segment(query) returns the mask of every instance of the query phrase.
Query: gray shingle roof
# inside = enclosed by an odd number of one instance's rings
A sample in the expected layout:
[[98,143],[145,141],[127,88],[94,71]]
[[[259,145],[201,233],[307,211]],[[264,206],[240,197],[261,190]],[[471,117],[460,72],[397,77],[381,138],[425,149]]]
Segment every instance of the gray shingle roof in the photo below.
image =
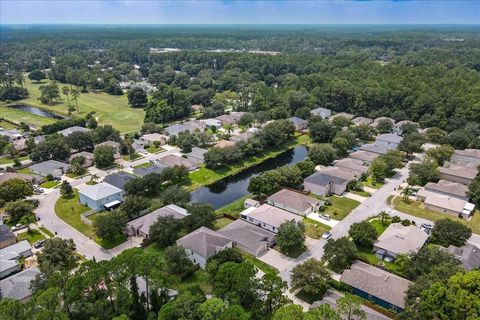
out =
[[167,166],[165,166],[161,164],[157,164],[152,166],[144,168],[138,168],[133,170],[133,174],[136,176],[141,177],[143,177],[151,173],[159,173]]
[[428,238],[428,234],[416,226],[404,226],[399,223],[392,223],[379,237],[374,246],[380,249],[383,249],[396,254],[407,254],[411,252],[416,252],[424,245]]
[[274,233],[261,228],[242,220],[238,219],[224,227],[217,232],[221,234],[241,245],[250,249],[255,253],[259,248],[263,247],[265,243],[271,244],[275,237]]
[[187,156],[199,161],[202,162],[204,161],[204,155],[208,150],[202,148],[194,147],[193,147],[191,152],[187,154]]
[[445,174],[460,177],[462,178],[473,179],[477,176],[478,172],[479,171],[475,168],[459,165],[452,165],[449,167],[439,167],[438,169],[441,174]]
[[30,167],[31,170],[35,172],[39,172],[40,174],[45,176],[49,174],[56,175],[61,175],[62,171],[64,173],[68,170],[69,166],[70,165],[54,160],[49,160],[47,161],[38,163],[31,166]]
[[174,124],[170,126],[169,125],[166,129],[165,127],[165,133],[170,136],[178,135],[180,132],[189,131],[191,130],[191,128],[187,126],[180,124]]
[[322,186],[326,186],[331,183],[342,184],[346,182],[347,182],[347,180],[342,178],[334,177],[320,173],[321,172],[316,172],[311,175],[305,178],[304,181],[307,182],[318,185]]
[[87,132],[90,130],[88,129],[83,127],[77,126],[73,126],[60,131],[57,133],[61,134],[66,137],[75,132]]
[[373,123],[373,119],[372,119],[365,117],[357,117],[352,120],[352,122],[356,125],[369,125]]
[[362,160],[355,159],[351,158],[346,158],[335,161],[334,166],[356,171],[363,173],[367,172],[368,170],[368,166],[364,165]]
[[480,159],[480,149],[466,149],[464,150],[456,150],[454,151],[454,155],[455,155]]
[[178,219],[181,219],[189,215],[188,211],[185,209],[173,204],[171,204],[158,209],[153,211],[136,219],[131,221],[127,224],[127,228],[132,228],[136,230],[139,230],[147,235],[149,232],[150,226],[160,217],[172,216]]
[[107,183],[120,189],[124,190],[124,187],[127,182],[132,179],[136,177],[135,176],[126,172],[121,171],[121,172],[111,174],[107,176],[103,179],[103,182]]
[[13,299],[20,300],[24,299],[32,295],[32,291],[30,288],[30,283],[40,271],[37,267],[32,267],[20,272],[0,281],[0,296],[2,299],[7,298]]
[[160,164],[166,167],[172,167],[176,165],[182,165],[186,167],[190,170],[197,168],[197,164],[193,161],[176,155],[167,155],[167,156],[160,158],[158,161]]
[[393,274],[359,261],[355,261],[350,268],[345,270],[341,276],[340,281],[390,303],[398,307],[403,308],[406,306],[404,301],[407,289],[412,282]]
[[201,227],[176,241],[178,245],[182,246],[186,249],[194,252],[203,257],[208,259],[212,256],[217,253],[217,250],[228,245],[232,240],[217,232],[209,229],[205,227]]
[[109,196],[124,192],[122,190],[116,187],[105,182],[103,182],[98,184],[92,185],[86,185],[79,189],[79,193],[80,193],[89,198],[95,201],[98,200],[103,199]]
[[31,250],[31,247],[27,240],[24,240],[9,246],[2,249],[0,249],[0,259],[4,260],[8,260],[17,259],[20,257],[21,253]]
[[371,162],[376,159],[379,155],[376,153],[360,150],[352,153],[349,156],[350,158],[357,159],[368,162]]
[[436,183],[430,182],[425,185],[425,190],[435,192],[440,192],[458,196],[463,197],[467,197],[468,187],[462,184],[445,180],[441,180]]
[[480,267],[480,249],[476,246],[471,244],[467,244],[461,247],[457,247],[452,245],[449,246],[447,251],[454,255],[458,259],[462,262],[463,267],[468,271],[475,269]]
[[15,234],[12,232],[8,226],[9,225],[1,224],[0,225],[0,243],[3,242],[5,242],[16,238]]
[[267,198],[267,202],[269,200],[274,202],[299,211],[303,211],[307,210],[312,207],[316,207],[318,203],[319,205],[322,201],[287,189],[283,189]]
[[386,154],[388,150],[392,149],[394,148],[390,148],[390,149],[383,145],[373,144],[365,144],[359,147],[361,148],[358,149],[365,151],[373,153],[385,155]]
[[380,140],[382,141],[394,143],[399,144],[402,140],[403,138],[400,136],[396,134],[382,134],[378,136],[376,140]]
[[302,125],[307,123],[307,121],[298,117],[294,117],[296,116],[289,118],[288,120],[290,121],[296,126]]
[[326,118],[330,117],[330,116],[332,112],[330,109],[326,109],[326,108],[319,107],[319,108],[314,109],[310,111],[311,114],[317,116],[321,116],[322,118]]
[[[253,209],[244,215],[252,218],[270,225],[278,229],[283,223],[290,221],[300,222],[303,218],[300,216],[267,204],[264,204],[259,207]],[[252,208],[246,209],[248,210]]]

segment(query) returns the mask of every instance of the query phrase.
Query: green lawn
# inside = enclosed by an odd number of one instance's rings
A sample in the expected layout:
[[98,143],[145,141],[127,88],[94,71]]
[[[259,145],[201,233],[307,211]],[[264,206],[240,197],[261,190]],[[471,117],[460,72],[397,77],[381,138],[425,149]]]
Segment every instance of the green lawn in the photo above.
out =
[[382,182],[374,182],[371,176],[369,176],[364,182],[363,180],[363,185],[367,187],[373,188],[374,189],[378,189],[382,187],[384,183]]
[[365,250],[359,249],[358,256],[359,259],[373,266],[379,267],[380,266],[389,271],[393,273],[397,274],[401,276],[403,275],[403,271],[400,265],[394,263],[390,263],[378,258],[374,253]]
[[244,204],[244,202],[246,199],[251,197],[251,195],[247,195],[243,197],[242,197],[227,205],[223,207],[216,210],[215,213],[217,215],[228,214],[237,217],[239,217],[239,213],[243,211],[245,209]]
[[361,203],[357,201],[345,197],[333,196],[329,198],[333,204],[325,207],[325,213],[330,215],[333,219],[338,220],[343,220],[347,215]]
[[375,229],[377,231],[377,235],[379,235],[380,236],[387,228],[391,223],[391,220],[387,220],[386,219],[385,224],[382,224],[380,220],[376,219],[374,219],[369,222]]
[[[9,130],[10,129],[14,129],[18,127],[13,124],[7,121],[3,120],[3,112],[2,114],[2,118],[0,118],[0,126],[1,128]],[[0,109],[1,111],[1,106]]]
[[[78,99],[78,103],[80,111],[80,115],[84,116],[88,113],[94,111],[100,125],[109,124],[122,132],[126,132],[139,129],[143,123],[143,119],[145,113],[143,109],[136,109],[128,106],[127,95],[118,96],[114,96],[103,93],[90,93],[81,93]],[[25,76],[25,83],[30,96],[26,99],[19,102],[47,109],[57,113],[66,115],[68,113],[67,102],[67,98],[61,93],[62,100],[58,103],[54,105],[42,105],[38,99],[40,95],[39,86],[46,84],[47,80],[38,84],[31,81]],[[65,84],[58,83],[61,89]],[[5,114],[5,118],[10,119],[9,116]],[[22,121],[18,119],[11,119],[15,121]]]
[[164,148],[160,147],[151,146],[144,149],[146,150],[146,151],[152,154],[158,153],[166,151]]
[[[0,164],[6,164],[13,163],[14,161],[14,159],[8,156],[6,157],[0,158]],[[28,160],[30,158],[27,156],[23,156],[25,157],[20,157],[19,160],[20,161]]]
[[306,236],[307,236],[314,239],[320,239],[323,234],[327,231],[331,229],[331,227],[329,226],[314,220],[308,218],[304,218],[303,222],[305,226],[305,232]]
[[120,235],[111,241],[99,238],[95,233],[92,226],[85,224],[80,218],[80,214],[81,214],[90,210],[91,209],[79,203],[79,196],[77,191],[74,191],[74,196],[69,199],[64,199],[60,197],[57,201],[55,205],[55,211],[58,217],[83,234],[92,239],[97,243],[106,249],[110,249],[126,241],[127,239],[125,235]]
[[144,162],[146,163],[142,163],[133,167],[135,169],[144,168],[148,168],[153,166],[154,165],[149,162]]
[[75,178],[81,177],[87,175],[87,172],[83,173],[85,174],[68,173],[67,172],[66,176],[72,179],[77,179]]
[[396,198],[390,199],[389,203],[393,202],[393,206],[396,210],[418,217],[433,221],[436,221],[440,219],[447,218],[460,222],[466,225],[471,228],[473,233],[480,234],[480,213],[477,209],[470,221],[465,220],[451,215],[442,213],[424,208],[422,202],[416,201],[412,201],[409,203],[404,202],[401,197],[394,197]]
[[218,218],[215,220],[214,227],[215,230],[218,230],[233,222],[234,220],[228,218],[222,217],[220,218]]
[[24,168],[16,171],[19,173],[25,174],[36,175],[36,174],[31,171],[30,168],[26,167],[28,168]]
[[46,234],[50,237],[54,237],[55,236],[51,231],[44,227],[39,227],[39,228],[42,232]]
[[351,193],[364,197],[369,197],[372,195],[369,192],[361,190],[354,190],[350,191]]
[[[44,125],[50,124],[55,122],[57,120],[39,116],[26,112],[17,109],[6,107],[5,104],[0,104],[0,113],[1,117],[18,123],[23,122],[30,124],[38,128]],[[2,124],[7,122],[3,121],[2,120]]]
[[44,235],[37,230],[33,229],[32,229],[29,231],[20,233],[17,237],[17,240],[20,241],[26,240],[32,245],[38,241],[41,240],[46,239]]
[[273,158],[286,151],[298,145],[310,144],[310,139],[308,135],[299,135],[292,141],[280,147],[268,151],[258,156],[249,157],[238,163],[213,170],[214,169],[208,169],[203,165],[197,170],[190,173],[190,182],[187,188],[191,191],[201,186],[211,184],[228,176],[233,175],[255,165],[256,165],[268,159]]
[[59,184],[59,181],[55,180],[50,180],[52,181],[46,181],[41,184],[40,183],[40,187],[49,189],[53,188]]
[[144,158],[144,157],[137,153],[135,153],[131,155],[124,155],[123,154],[122,159],[126,161],[131,161],[140,159]]
[[246,261],[250,262],[252,264],[258,269],[262,271],[267,274],[277,274],[280,272],[275,267],[271,266],[251,255],[245,252],[242,252],[242,255]]

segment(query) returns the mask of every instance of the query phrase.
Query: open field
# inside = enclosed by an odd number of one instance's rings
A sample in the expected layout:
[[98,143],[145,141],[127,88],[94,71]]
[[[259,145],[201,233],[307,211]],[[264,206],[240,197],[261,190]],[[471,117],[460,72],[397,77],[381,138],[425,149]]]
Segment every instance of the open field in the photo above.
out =
[[[140,128],[143,123],[144,113],[143,109],[135,109],[128,106],[127,97],[125,94],[121,96],[114,96],[103,93],[90,93],[81,93],[78,100],[80,115],[84,116],[88,113],[94,111],[100,125],[109,124],[122,132],[127,132]],[[33,82],[26,77],[25,78],[26,87],[29,92],[29,98],[17,102],[50,110],[56,113],[66,115],[68,114],[67,97],[61,94],[62,101],[54,105],[43,105],[38,99],[40,95],[39,87],[47,83],[46,80],[40,83]],[[19,122],[21,121],[30,122],[21,119],[22,114],[27,114],[30,118],[30,114],[15,110],[13,112],[21,112],[21,114],[11,115],[3,115],[4,108],[2,106],[2,116],[8,119]],[[53,120],[41,117],[37,117],[48,123],[54,122]],[[58,83],[60,89],[66,84]],[[71,101],[72,106],[75,103]]]
[[[56,120],[39,116],[26,112],[17,109],[5,107],[5,104],[0,104],[0,118],[4,118],[18,123],[23,122],[34,125],[35,127],[39,127],[45,125],[50,124],[56,121]],[[14,126],[8,123],[9,122],[2,121],[2,124],[9,124],[9,126],[0,125],[6,129],[10,129]]]

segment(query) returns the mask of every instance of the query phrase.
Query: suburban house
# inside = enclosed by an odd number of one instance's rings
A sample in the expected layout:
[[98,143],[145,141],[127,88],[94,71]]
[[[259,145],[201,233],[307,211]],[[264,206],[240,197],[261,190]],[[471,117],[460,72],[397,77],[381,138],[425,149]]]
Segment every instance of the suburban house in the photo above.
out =
[[318,195],[326,195],[333,194],[340,195],[346,192],[348,182],[359,178],[358,174],[353,173],[346,170],[336,167],[328,167],[316,172],[309,176],[304,179],[303,184],[304,190],[311,192]]
[[440,179],[456,182],[469,186],[470,184],[475,178],[478,174],[478,170],[475,168],[467,166],[451,164],[449,167],[439,167],[438,169],[440,174],[439,175]]
[[465,165],[477,168],[480,164],[480,149],[467,149],[463,150],[455,150],[453,155],[451,159],[451,162],[458,164]]
[[104,178],[102,182],[104,182],[109,184],[124,191],[124,187],[127,182],[135,178],[135,176],[129,173],[122,171],[119,172],[110,174],[105,177]]
[[387,150],[396,149],[402,140],[403,139],[401,136],[394,134],[381,134],[376,138],[375,145],[382,146],[386,148]]
[[218,232],[209,229],[205,227],[202,227],[175,241],[177,244],[185,249],[189,258],[194,264],[198,264],[200,268],[204,269],[208,259],[217,253],[225,249],[233,247],[233,241]]
[[386,145],[380,144],[382,145],[372,144],[364,144],[359,147],[359,148],[361,151],[365,151],[370,153],[374,153],[378,155],[385,155],[390,149],[385,146]]
[[392,125],[392,129],[394,124],[395,124],[395,120],[391,119],[393,118],[385,117],[379,117],[377,118],[373,121],[372,126],[376,128],[380,122],[383,122],[385,120],[390,121]]
[[19,179],[23,181],[29,182],[33,184],[40,184],[44,179],[38,175],[24,174],[16,172],[2,172],[4,173],[0,173],[0,183],[2,183],[11,179]]
[[167,135],[171,137],[171,136],[175,136],[182,132],[190,131],[191,128],[182,124],[174,124],[169,126],[164,130]]
[[0,131],[0,135],[5,136],[9,139],[10,142],[12,142],[19,139],[22,139],[23,137],[22,133],[18,130],[16,129],[13,129],[9,130],[2,130]]
[[137,176],[138,177],[143,177],[151,173],[160,173],[166,167],[163,165],[156,164],[149,167],[143,167],[137,168],[133,170],[133,175]]
[[65,173],[68,171],[69,165],[55,160],[50,160],[42,162],[33,165],[28,168],[33,172],[44,177],[51,175],[55,178],[59,178]]
[[208,118],[210,119],[205,119],[199,120],[203,122],[204,122],[207,128],[211,128],[213,127],[217,129],[219,129],[223,126],[222,125],[219,119]]
[[263,253],[275,243],[275,233],[266,230],[240,219],[238,219],[217,231],[217,232],[234,241],[234,246],[256,257]]
[[202,110],[203,108],[203,106],[202,105],[195,104],[191,105],[191,107],[193,112],[198,112]]
[[351,120],[354,125],[360,126],[358,125],[369,125],[373,123],[373,119],[372,119],[365,117],[357,117]]
[[230,141],[236,142],[245,141],[251,138],[255,135],[255,133],[250,131],[245,131],[245,132],[233,135],[230,137]]
[[340,277],[340,281],[352,287],[353,289],[352,293],[394,312],[401,312],[405,307],[405,301],[406,291],[412,282],[396,275],[375,267],[360,261],[355,261],[350,268],[345,270]]
[[152,224],[156,222],[159,217],[171,216],[177,219],[181,219],[189,215],[188,211],[185,209],[173,204],[170,204],[151,212],[144,215],[129,222],[128,222],[127,226],[126,231],[129,236],[139,236],[148,239],[149,235],[149,231]]
[[292,117],[288,119],[290,121],[294,124],[296,132],[297,131],[301,131],[307,129],[308,126],[308,122],[305,120],[298,117]]
[[226,140],[222,139],[222,140],[217,141],[215,145],[215,147],[222,148],[233,146],[235,145],[235,142],[233,141]]
[[7,247],[16,243],[16,236],[10,229],[8,225],[4,224],[0,224],[0,249],[6,248]]
[[151,134],[146,134],[142,135],[139,139],[144,145],[153,145],[156,143],[157,143],[161,146],[165,145],[167,142],[169,137],[165,135],[158,133],[149,133]]
[[392,223],[387,228],[378,238],[373,246],[373,250],[377,257],[386,261],[392,262],[396,259],[397,255],[402,254],[416,253],[421,249],[428,239],[428,234],[416,226],[404,226],[399,223]]
[[319,210],[319,208],[323,205],[323,201],[302,194],[297,192],[286,189],[283,189],[267,198],[266,201],[269,204],[278,208],[283,209],[296,214],[304,216]]
[[187,167],[189,171],[192,171],[198,169],[198,165],[195,161],[175,155],[168,155],[164,157],[163,157],[158,160],[158,162],[161,166],[168,167],[172,167],[176,165],[179,166],[183,166]]
[[60,131],[58,131],[58,133],[66,137],[67,137],[71,134],[75,132],[89,132],[89,129],[83,127],[77,126],[73,126]]
[[343,117],[349,120],[352,120],[355,116],[355,115],[343,112],[339,112],[341,113],[336,114],[330,118],[332,119],[332,120],[337,117]]
[[260,202],[256,200],[250,198],[246,198],[248,199],[245,199],[244,204],[244,208],[254,207],[258,207],[260,206]]
[[402,132],[401,127],[406,124],[411,124],[417,126],[418,129],[418,123],[408,120],[399,121],[399,122],[395,124],[394,123],[393,132],[398,134],[402,134]]
[[11,299],[18,300],[24,303],[31,299],[33,292],[30,286],[31,283],[40,272],[40,270],[36,267],[32,267],[9,277],[0,281],[0,299]]
[[22,258],[26,258],[32,256],[32,252],[31,247],[27,240],[22,241],[18,242],[4,248],[0,249],[0,278],[3,278],[11,274],[20,270],[20,266],[18,260]]
[[332,112],[330,109],[327,109],[325,108],[320,107],[312,110],[310,110],[310,113],[314,116],[319,116],[325,119],[330,117]]
[[424,190],[428,191],[457,198],[461,200],[468,201],[469,197],[467,194],[469,188],[465,185],[457,182],[453,182],[445,180],[440,180],[436,183],[430,182],[425,185]]
[[190,120],[182,124],[184,125],[191,128],[190,131],[190,132],[194,132],[198,130],[198,131],[203,132],[206,128],[206,123],[202,121],[193,119],[195,120]]
[[201,148],[196,147],[192,147],[192,148],[191,152],[186,154],[187,158],[188,159],[195,162],[202,163],[204,162],[204,155],[208,150]]
[[368,166],[367,164],[366,166],[364,161],[352,158],[346,158],[334,161],[334,167],[337,167],[343,169],[348,170],[361,176],[362,174],[366,174],[368,171]]
[[83,167],[85,168],[89,167],[93,165],[94,156],[93,153],[82,151],[83,152],[78,152],[73,154],[69,156],[68,160],[69,164],[75,157],[83,157],[85,160]]
[[229,114],[221,115],[215,118],[221,122],[222,126],[225,125],[233,125],[237,123],[240,119],[242,116],[246,114],[246,112],[232,112]]
[[457,216],[461,215],[467,218],[470,217],[474,207],[474,205],[467,202],[467,201],[446,195],[444,195],[422,189],[420,189],[417,194],[417,201],[424,201],[424,207],[428,209]]
[[120,152],[120,143],[113,141],[109,140],[104,142],[103,142],[96,145],[95,144],[95,148],[99,146],[109,146],[113,147],[115,151],[115,156],[114,154],[115,159],[117,159],[121,157]]
[[124,193],[121,189],[109,184],[105,182],[103,182],[93,185],[86,185],[80,188],[79,189],[80,203],[87,206],[92,209],[97,210],[112,209],[119,205],[123,200]]
[[15,150],[19,151],[23,151],[27,149],[27,139],[23,138],[16,140],[14,140],[12,144],[15,149]]
[[459,260],[460,260],[463,266],[467,271],[471,271],[471,270],[480,268],[480,249],[476,246],[472,244],[468,243],[461,247],[457,247],[451,244],[446,251],[453,255]]
[[249,207],[240,213],[240,218],[266,230],[270,231],[274,233],[278,233],[278,230],[283,223],[289,221],[302,222],[302,217],[300,216],[267,204],[264,204],[258,207]]
[[360,150],[361,151],[356,151],[349,154],[349,158],[355,159],[363,161],[364,165],[368,165],[379,156],[379,154]]

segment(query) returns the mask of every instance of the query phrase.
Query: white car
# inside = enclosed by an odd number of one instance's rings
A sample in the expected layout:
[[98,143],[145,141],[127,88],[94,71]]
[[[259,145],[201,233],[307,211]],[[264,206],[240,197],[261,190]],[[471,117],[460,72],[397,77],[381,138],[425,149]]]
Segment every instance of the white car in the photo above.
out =
[[322,236],[322,238],[327,240],[328,239],[332,237],[332,235],[330,231],[325,232]]

